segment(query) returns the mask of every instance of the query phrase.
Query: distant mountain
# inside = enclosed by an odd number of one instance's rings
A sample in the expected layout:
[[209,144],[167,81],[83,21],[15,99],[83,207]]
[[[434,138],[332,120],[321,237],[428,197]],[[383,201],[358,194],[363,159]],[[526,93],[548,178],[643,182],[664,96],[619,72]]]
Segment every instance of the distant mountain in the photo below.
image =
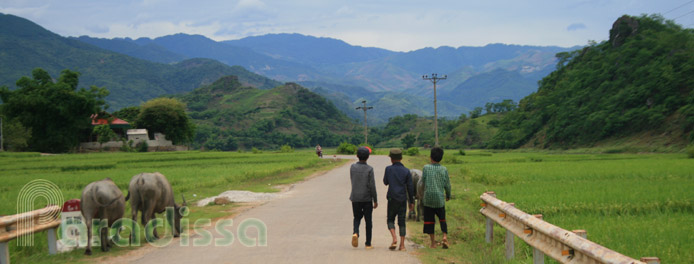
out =
[[[363,112],[355,110],[355,106],[360,106],[365,99],[369,105],[375,108],[368,112],[368,120],[370,124],[386,124],[389,118],[405,113],[423,116],[434,116],[433,98],[409,94],[402,92],[372,92],[358,86],[346,86],[327,83],[311,82],[299,82],[314,92],[330,100],[342,111],[348,116],[363,123]],[[442,117],[456,117],[462,113],[467,113],[470,109],[448,101],[439,101],[438,106],[438,114]]]
[[154,44],[163,47],[172,52],[191,58],[207,58],[217,60],[228,65],[237,65],[248,69],[258,74],[282,81],[297,81],[307,79],[316,79],[320,78],[320,74],[309,65],[305,65],[289,61],[277,59],[256,52],[249,48],[229,45],[215,41],[200,35],[176,34],[152,39],[142,38],[135,41],[140,44]]
[[313,65],[329,64],[327,65],[349,63],[367,61],[380,59],[397,53],[395,52],[378,48],[366,48],[358,46],[352,46],[340,40],[329,38],[320,38],[298,34],[268,34],[268,35],[249,37],[237,40],[222,41],[225,43],[234,46],[245,47],[274,58],[306,64]]
[[462,105],[467,105],[482,106],[488,102],[500,102],[506,99],[510,99],[516,102],[537,89],[537,82],[531,79],[526,78],[516,71],[509,71],[497,68],[497,69],[471,77],[453,89],[448,91],[443,91],[440,98],[445,98],[445,101],[452,102],[457,102]]
[[139,44],[129,38],[119,39],[120,38],[109,39],[93,38],[86,36],[80,36],[77,40],[108,50],[134,57],[154,62],[165,63],[173,63],[188,59],[186,56],[170,51],[165,48],[153,43]]
[[107,88],[111,93],[107,98],[112,110],[128,106],[138,105],[144,101],[165,94],[174,94],[189,91],[203,84],[209,84],[222,76],[237,75],[242,83],[263,88],[272,88],[280,83],[276,82],[250,72],[240,67],[233,67],[208,59],[196,59],[181,61],[172,65],[157,63],[135,58],[99,48],[76,39],[65,38],[48,31],[32,22],[22,18],[11,15],[0,14],[0,85],[6,85],[12,89],[19,78],[30,75],[34,68],[42,68],[54,76],[59,76],[60,71],[68,69],[80,72],[80,87],[87,87],[94,85]]
[[[379,100],[402,95],[399,101],[406,100],[410,106],[422,106],[413,108],[389,104],[381,105],[381,109],[390,110],[374,116],[381,122],[385,122],[391,113],[397,115],[408,114],[424,114],[430,107],[423,108],[428,101],[433,101],[433,91],[431,83],[420,78],[425,74],[437,73],[441,76],[448,75],[448,80],[438,83],[438,92],[444,95],[463,85],[465,89],[458,89],[459,97],[439,96],[439,101],[443,106],[439,112],[442,116],[457,117],[464,111],[482,105],[491,98],[510,99],[505,97],[511,95],[516,100],[538,87],[534,84],[555,69],[556,62],[555,53],[573,50],[579,47],[568,48],[491,44],[481,47],[450,47],[426,48],[409,52],[395,52],[382,49],[353,46],[337,39],[312,37],[298,34],[272,34],[220,42],[198,35],[177,34],[153,39],[145,38],[130,41],[141,46],[154,45],[185,58],[207,58],[214,59],[229,65],[239,65],[255,73],[286,82],[302,82],[310,89],[323,88],[336,95],[341,93],[352,99],[327,96],[337,105],[343,107],[346,102],[355,108],[360,102],[359,98],[387,103],[394,100]],[[348,87],[359,87],[369,94],[355,98],[350,94],[353,89]],[[496,87],[500,82],[484,81],[496,78],[506,80],[502,87]],[[145,54],[131,53],[139,58],[153,60]],[[101,43],[100,47],[120,52],[114,47]],[[464,85],[467,80],[479,75],[480,79]],[[478,91],[472,94],[459,93],[471,89]],[[517,76],[509,77],[508,72],[515,72]],[[536,86],[528,89],[528,82]],[[119,42],[130,39],[115,39]],[[163,56],[156,61],[165,61]],[[392,92],[392,96],[384,95]],[[474,89],[468,86],[474,84]],[[465,100],[458,100],[464,96]]]
[[344,141],[348,141],[356,125],[328,100],[296,84],[291,83],[264,90],[242,85],[235,76],[228,76],[215,81],[212,85],[203,86],[178,97],[188,105],[191,117],[199,128],[194,143],[196,148],[202,147],[207,149],[234,150],[240,147],[247,149],[254,147],[266,149],[272,148],[276,149],[285,144],[295,147],[310,147],[320,144],[326,146],[335,146]]

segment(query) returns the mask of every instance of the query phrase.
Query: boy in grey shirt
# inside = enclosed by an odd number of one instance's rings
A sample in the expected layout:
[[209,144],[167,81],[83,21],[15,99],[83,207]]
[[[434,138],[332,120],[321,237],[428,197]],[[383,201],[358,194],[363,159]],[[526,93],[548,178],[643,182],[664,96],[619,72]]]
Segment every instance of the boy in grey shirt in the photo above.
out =
[[369,157],[370,153],[370,149],[366,147],[360,147],[357,151],[357,155],[359,162],[351,165],[350,172],[351,186],[352,186],[350,198],[352,205],[354,220],[353,226],[352,247],[358,247],[359,228],[362,217],[365,219],[366,233],[366,241],[365,243],[366,249],[372,249],[371,243],[372,233],[372,211],[378,206],[374,175],[374,171],[372,167],[365,162]]

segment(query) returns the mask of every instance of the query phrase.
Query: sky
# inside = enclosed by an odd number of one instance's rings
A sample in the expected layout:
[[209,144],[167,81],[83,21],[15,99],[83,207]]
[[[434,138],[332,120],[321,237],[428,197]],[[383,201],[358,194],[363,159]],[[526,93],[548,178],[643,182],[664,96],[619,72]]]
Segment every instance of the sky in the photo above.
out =
[[433,1],[393,0],[211,0],[185,1],[139,0],[0,0],[0,13],[11,14],[26,18],[62,36],[87,36],[103,38],[128,37],[132,38],[147,37],[153,38],[177,33],[198,34],[219,41],[276,33],[292,33],[340,39],[352,45],[383,48],[395,51],[408,51],[429,47],[452,46],[482,46],[493,43],[568,47],[606,40],[613,22],[622,15],[660,14],[687,28],[694,28],[694,0],[527,0],[447,0]]

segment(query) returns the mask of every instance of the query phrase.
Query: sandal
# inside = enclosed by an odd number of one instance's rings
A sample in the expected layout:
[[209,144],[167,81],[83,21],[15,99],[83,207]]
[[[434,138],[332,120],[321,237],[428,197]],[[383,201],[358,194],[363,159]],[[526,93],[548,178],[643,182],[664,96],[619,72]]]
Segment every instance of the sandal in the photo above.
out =
[[395,250],[395,249],[397,246],[397,242],[393,242],[390,246],[389,249],[391,250]]
[[443,240],[441,244],[442,244],[443,249],[448,249],[449,247],[448,241],[447,240]]

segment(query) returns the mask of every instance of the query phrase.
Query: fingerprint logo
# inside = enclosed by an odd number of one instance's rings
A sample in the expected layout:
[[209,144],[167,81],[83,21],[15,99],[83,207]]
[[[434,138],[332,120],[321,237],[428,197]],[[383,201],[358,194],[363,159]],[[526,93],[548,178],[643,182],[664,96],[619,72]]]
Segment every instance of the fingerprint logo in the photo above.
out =
[[[47,205],[56,205],[60,206],[64,203],[64,198],[62,193],[57,185],[50,181],[42,179],[38,179],[30,182],[23,186],[18,195],[17,204],[17,215],[34,210],[34,206],[37,201],[44,200]],[[17,234],[29,232],[35,227],[45,225],[59,218],[59,210],[52,212],[46,211],[39,214],[38,218],[26,217],[20,217],[17,221]],[[19,236],[17,239],[18,246],[33,246],[33,235]]]

